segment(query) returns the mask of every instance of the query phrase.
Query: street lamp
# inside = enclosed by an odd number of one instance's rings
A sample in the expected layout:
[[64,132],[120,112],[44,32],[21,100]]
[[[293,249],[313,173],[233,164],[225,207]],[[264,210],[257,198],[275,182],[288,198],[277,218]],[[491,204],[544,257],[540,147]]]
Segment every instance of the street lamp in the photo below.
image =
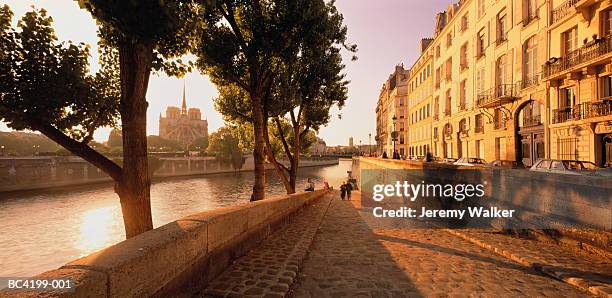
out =
[[371,148],[371,136],[372,134],[370,133],[368,134],[369,138],[369,144],[368,142],[369,153],[370,157],[372,155]]
[[393,130],[391,134],[391,136],[393,144],[393,157],[395,157],[396,147],[396,142],[398,137],[398,133],[396,130],[396,122],[397,118],[395,115],[392,117],[393,123]]

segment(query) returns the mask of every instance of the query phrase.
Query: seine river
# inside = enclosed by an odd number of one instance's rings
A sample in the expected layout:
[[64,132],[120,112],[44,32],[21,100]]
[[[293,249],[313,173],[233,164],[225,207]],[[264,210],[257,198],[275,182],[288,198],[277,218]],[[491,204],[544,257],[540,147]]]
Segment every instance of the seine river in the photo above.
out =
[[[124,230],[119,201],[110,184],[76,187],[67,190],[48,191],[15,195],[0,194],[0,222],[1,226],[0,241],[0,276],[26,277],[59,267],[72,260],[109,246],[125,239]],[[253,173],[240,173],[182,178],[170,178],[154,182],[151,188],[152,208],[154,226],[157,227],[185,216],[194,213],[248,201],[253,183]],[[327,181],[336,188],[347,176],[346,171],[350,170],[351,161],[343,160],[338,165],[300,169],[300,177],[297,188],[303,190],[307,176],[313,178],[317,188],[322,187],[323,181]],[[267,193],[272,196],[286,193],[275,172],[270,171],[267,176]]]

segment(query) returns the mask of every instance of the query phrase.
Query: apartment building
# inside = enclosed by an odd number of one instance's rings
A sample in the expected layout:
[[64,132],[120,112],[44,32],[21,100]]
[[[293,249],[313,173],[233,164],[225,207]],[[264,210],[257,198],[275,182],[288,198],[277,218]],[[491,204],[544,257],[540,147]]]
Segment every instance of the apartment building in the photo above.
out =
[[408,151],[408,130],[407,107],[408,83],[409,71],[404,69],[403,65],[397,65],[394,71],[383,84],[379,94],[376,111],[377,119],[377,133],[375,138],[381,154],[384,152],[391,158],[395,149],[400,155],[405,156]]
[[431,44],[432,39],[423,39],[421,42],[421,55],[412,66],[409,71],[408,92],[408,126],[409,130],[408,137],[408,155],[413,156],[425,156],[429,150],[431,153],[432,143],[432,119],[433,115],[432,110],[433,74],[433,56]]
[[550,43],[547,59],[542,68],[542,78],[548,88],[550,119],[548,131],[551,158],[574,159],[591,161],[601,166],[612,166],[612,12],[611,1],[581,0],[550,0],[551,16],[548,30]]
[[449,6],[446,11],[437,15],[434,39],[432,43],[434,75],[433,106],[433,154],[442,157],[479,157],[488,160],[502,159],[509,160],[520,160],[530,166],[535,159],[545,157],[545,129],[540,115],[546,102],[546,89],[544,84],[540,84],[540,65],[546,60],[548,15],[546,3],[541,0],[466,0]]

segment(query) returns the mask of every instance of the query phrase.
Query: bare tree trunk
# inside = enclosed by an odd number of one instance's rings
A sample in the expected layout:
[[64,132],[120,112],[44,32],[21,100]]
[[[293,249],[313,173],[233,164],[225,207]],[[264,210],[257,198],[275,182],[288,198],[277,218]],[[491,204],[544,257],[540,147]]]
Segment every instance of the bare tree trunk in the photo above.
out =
[[267,124],[265,120],[261,93],[256,91],[251,93],[251,101],[253,105],[253,115],[254,137],[254,150],[253,154],[254,158],[254,173],[255,177],[251,199],[251,201],[261,200],[265,198],[265,135],[264,131]]
[[152,46],[131,43],[122,44],[119,48],[121,87],[121,103],[120,108],[123,139],[123,156],[122,179],[116,183],[115,189],[120,198],[126,233],[126,237],[130,238],[153,228],[151,211],[150,194],[150,186],[151,182],[148,169],[146,127],[146,113],[148,105],[146,95],[149,79],[153,54]]
[[[267,156],[274,166],[280,179],[281,179],[286,190],[287,194],[291,194],[295,193],[295,183],[292,188],[289,179],[289,169],[277,160],[271,147],[268,127],[266,124],[264,132],[264,136],[266,144],[266,148]],[[292,158],[287,145],[286,141],[282,132],[279,120],[275,117],[275,121],[279,130],[280,136],[284,145],[286,155],[292,164]]]

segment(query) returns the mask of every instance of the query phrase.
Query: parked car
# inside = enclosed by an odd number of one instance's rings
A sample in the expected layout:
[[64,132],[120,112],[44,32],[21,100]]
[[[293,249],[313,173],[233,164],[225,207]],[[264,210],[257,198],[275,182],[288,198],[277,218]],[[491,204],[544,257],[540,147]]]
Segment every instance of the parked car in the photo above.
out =
[[458,160],[456,158],[446,157],[448,158],[444,158],[439,161],[441,163],[452,164]]
[[485,165],[485,166],[489,167],[500,168],[512,168],[510,169],[524,168],[523,164],[516,161],[508,160],[495,160],[491,162]]
[[612,170],[608,168],[601,168],[592,163],[587,161],[567,160],[545,159],[541,159],[536,161],[529,171],[540,172],[573,175],[582,175],[599,176],[612,177]]
[[479,158],[474,158],[462,157],[453,163],[454,165],[463,166],[468,166],[485,165],[486,163],[483,159]]

